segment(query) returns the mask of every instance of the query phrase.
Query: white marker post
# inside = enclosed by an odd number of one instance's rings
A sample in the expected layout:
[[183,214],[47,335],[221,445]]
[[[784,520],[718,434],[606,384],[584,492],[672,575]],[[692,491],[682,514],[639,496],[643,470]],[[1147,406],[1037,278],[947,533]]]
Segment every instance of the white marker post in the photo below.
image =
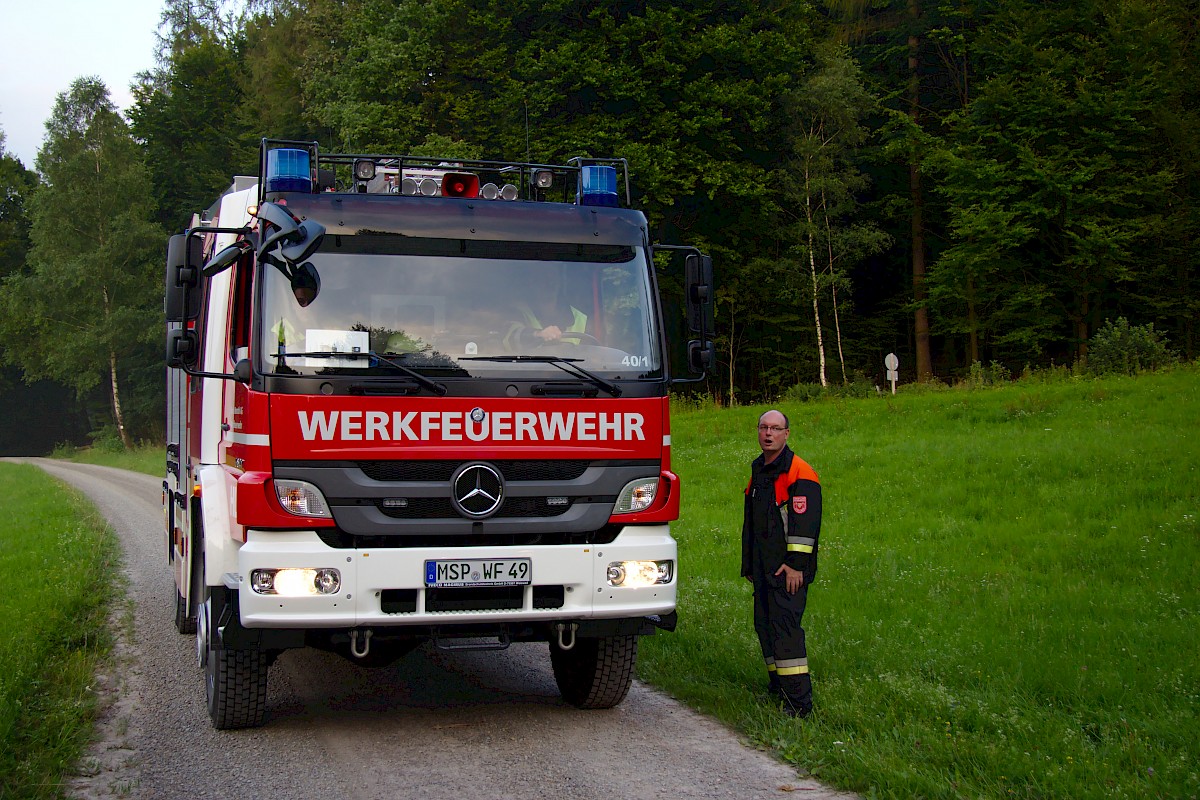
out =
[[887,370],[886,376],[891,385],[891,391],[894,396],[896,389],[896,383],[898,379],[898,371],[899,361],[897,356],[893,353],[889,353],[885,358],[885,366]]

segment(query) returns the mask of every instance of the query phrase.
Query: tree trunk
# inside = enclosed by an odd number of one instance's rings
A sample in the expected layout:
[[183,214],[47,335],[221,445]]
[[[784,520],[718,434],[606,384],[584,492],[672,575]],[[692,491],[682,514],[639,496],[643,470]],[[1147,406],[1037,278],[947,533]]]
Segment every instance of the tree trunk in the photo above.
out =
[[815,266],[815,245],[813,233],[813,221],[812,198],[810,187],[810,175],[807,163],[805,169],[805,211],[808,224],[807,232],[808,248],[813,294],[813,309],[820,370],[819,374],[821,385],[825,388],[828,384],[826,374],[826,361],[819,312],[819,287],[817,273]]
[[831,294],[835,327],[835,332],[839,362],[843,379],[843,385],[848,385],[839,316],[836,290],[837,282],[834,268],[835,259],[832,248],[832,236],[827,203],[823,189],[822,192],[822,210],[826,228],[828,265],[831,284]]
[[[912,204],[912,218],[911,222],[912,248],[913,292],[915,308],[914,328],[916,356],[916,375],[918,382],[927,382],[933,378],[925,277],[926,273],[923,216],[923,196],[921,183],[919,159],[915,144],[910,155],[910,193]],[[919,73],[919,38],[914,35],[908,37],[909,98],[910,117],[915,125],[919,125],[920,78]],[[911,21],[915,23],[921,15],[918,0],[909,0],[908,10]]]
[[979,348],[978,326],[974,297],[974,282],[972,277],[968,277],[967,284],[967,301],[969,336],[969,365],[980,361]]
[[735,305],[732,301],[730,304],[730,311],[728,363],[728,376],[729,396],[728,406],[732,407],[736,405],[735,367],[736,359],[736,312]]
[[1089,317],[1089,297],[1084,293],[1079,299],[1079,316],[1076,322],[1077,352],[1077,361],[1081,364],[1086,365],[1088,349],[1089,331],[1088,321]]
[[117,361],[115,352],[110,350],[109,354],[110,368],[111,399],[114,417],[122,443],[126,450],[132,449],[132,444],[123,418],[123,414],[119,397],[118,384]]

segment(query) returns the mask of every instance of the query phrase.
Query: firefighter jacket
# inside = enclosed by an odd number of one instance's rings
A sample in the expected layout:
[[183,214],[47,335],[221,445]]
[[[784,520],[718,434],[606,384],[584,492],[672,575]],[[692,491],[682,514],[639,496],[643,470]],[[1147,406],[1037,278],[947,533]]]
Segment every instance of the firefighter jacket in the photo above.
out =
[[[549,323],[543,324],[528,305],[522,303],[519,308],[523,318],[521,322],[514,322],[509,328],[502,343],[509,351],[516,352],[521,349],[520,342],[525,331],[537,331],[543,329]],[[570,324],[562,328],[563,333],[574,333],[579,334],[586,333],[588,318],[586,314],[574,306],[570,306],[569,310],[571,314],[572,320]],[[569,344],[579,344],[578,337],[564,337],[563,341]]]
[[[752,475],[745,491],[745,505],[742,538],[742,576],[753,578],[755,544],[759,548],[762,564],[786,565],[803,573],[805,587],[814,581],[817,569],[817,557],[822,508],[821,491],[818,476],[810,466],[785,446],[773,463],[765,466],[762,454],[752,464]],[[756,479],[760,486],[768,481],[774,492],[770,505],[774,512],[765,515],[766,530],[755,530],[753,502]]]

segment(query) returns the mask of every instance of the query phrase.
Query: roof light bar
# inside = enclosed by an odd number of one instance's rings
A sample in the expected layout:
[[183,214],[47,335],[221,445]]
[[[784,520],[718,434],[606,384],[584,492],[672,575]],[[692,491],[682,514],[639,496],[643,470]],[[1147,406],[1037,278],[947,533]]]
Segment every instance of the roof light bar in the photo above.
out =
[[615,167],[604,165],[586,165],[581,167],[580,180],[580,204],[587,206],[617,207],[619,205],[617,191],[617,172]]
[[276,148],[267,151],[266,188],[267,192],[283,192],[287,191],[312,192],[312,183],[310,157],[308,150],[289,148]]

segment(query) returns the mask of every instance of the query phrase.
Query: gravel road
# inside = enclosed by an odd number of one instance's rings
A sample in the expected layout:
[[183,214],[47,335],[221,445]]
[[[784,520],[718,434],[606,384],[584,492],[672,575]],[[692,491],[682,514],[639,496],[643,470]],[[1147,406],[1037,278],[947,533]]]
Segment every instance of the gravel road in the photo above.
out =
[[385,669],[365,669],[331,654],[308,650],[286,651],[270,671],[267,724],[261,729],[221,732],[212,729],[205,711],[202,675],[195,663],[194,638],[178,635],[173,626],[173,584],[162,549],[161,479],[109,468],[32,458],[28,460],[86,494],[115,529],[124,549],[132,622],[122,624],[115,672],[97,679],[110,704],[98,728],[96,742],[67,791],[75,798],[295,798],[330,797],[363,800],[402,798],[623,798],[764,798],[769,797],[844,798],[744,744],[728,729],[638,682],[618,709],[578,712],[559,699],[545,645],[515,644],[504,652],[446,653],[423,647]]

